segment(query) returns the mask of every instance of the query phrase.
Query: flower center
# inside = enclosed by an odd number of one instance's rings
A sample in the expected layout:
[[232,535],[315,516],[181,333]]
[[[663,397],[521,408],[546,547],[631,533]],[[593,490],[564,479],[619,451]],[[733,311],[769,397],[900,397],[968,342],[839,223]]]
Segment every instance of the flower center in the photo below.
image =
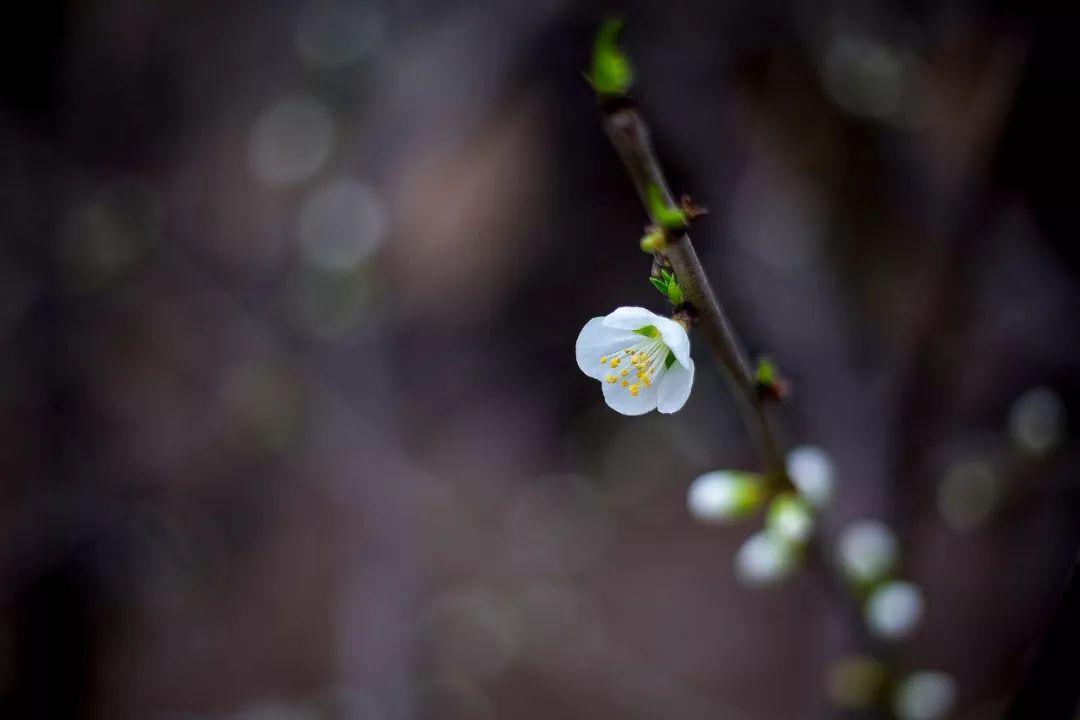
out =
[[600,356],[600,363],[610,366],[612,371],[605,376],[605,382],[627,390],[632,396],[637,397],[642,388],[649,388],[661,373],[670,366],[674,356],[660,338],[660,334],[654,326],[648,325],[633,332],[643,336],[642,340],[609,356]]

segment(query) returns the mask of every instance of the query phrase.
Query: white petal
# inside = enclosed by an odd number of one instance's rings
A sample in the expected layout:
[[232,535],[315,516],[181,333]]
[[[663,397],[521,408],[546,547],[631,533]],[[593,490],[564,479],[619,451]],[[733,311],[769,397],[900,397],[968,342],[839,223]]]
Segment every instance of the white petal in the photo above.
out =
[[666,319],[644,308],[624,306],[618,308],[604,318],[603,323],[606,327],[628,330],[635,330],[650,325],[655,325],[659,327],[657,321]]
[[675,363],[666,371],[656,384],[658,396],[657,405],[659,412],[667,414],[673,413],[682,408],[689,396],[692,387],[694,375],[694,364],[692,359],[687,358],[688,366]]
[[608,366],[600,363],[600,358],[612,355],[642,340],[641,336],[625,330],[610,328],[603,324],[604,318],[597,317],[592,319],[583,327],[577,339],[575,348],[577,364],[587,376],[597,379],[601,379],[612,370]]
[[678,362],[684,367],[691,367],[690,354],[690,341],[685,328],[679,323],[668,318],[658,317],[654,323],[660,332],[662,340],[674,354]]
[[836,468],[830,456],[819,446],[803,445],[790,450],[786,459],[787,474],[798,490],[810,503],[820,508],[826,506],[833,495],[836,483]]
[[655,384],[649,387],[641,387],[636,397],[631,394],[628,388],[622,387],[620,383],[612,383],[602,382],[603,392],[605,400],[609,407],[622,414],[633,416],[645,414],[656,408],[657,404],[657,388]]

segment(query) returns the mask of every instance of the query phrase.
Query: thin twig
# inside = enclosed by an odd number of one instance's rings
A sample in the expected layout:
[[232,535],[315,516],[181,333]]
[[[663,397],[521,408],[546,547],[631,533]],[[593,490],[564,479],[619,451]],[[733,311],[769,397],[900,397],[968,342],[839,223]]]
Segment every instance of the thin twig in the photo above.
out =
[[[688,234],[683,232],[668,240],[663,252],[675,273],[698,327],[711,347],[718,365],[739,405],[745,424],[757,447],[761,462],[770,480],[782,489],[792,489],[792,483],[786,472],[785,455],[779,443],[765,400],[758,394],[754,373],[744,348],[715,293]],[[660,218],[653,217],[648,195],[650,186],[657,188],[665,205],[671,207],[676,204],[651,143],[648,125],[630,98],[622,97],[603,99],[601,106],[604,130],[618,153],[652,222],[657,226],[662,226]],[[807,561],[814,577],[830,596],[837,598],[852,626],[858,643],[878,657],[886,654],[881,644],[872,637],[863,623],[859,606],[829,563],[827,555],[828,542],[818,531],[807,549]],[[882,718],[895,717],[889,704],[884,702],[876,708]]]
[[[693,309],[697,325],[711,347],[723,374],[738,402],[749,431],[758,449],[765,472],[775,481],[787,486],[784,458],[777,441],[775,431],[764,401],[758,395],[752,369],[746,353],[715,294],[688,234],[684,232],[669,241],[664,252],[677,276],[687,302]],[[651,209],[647,195],[649,187],[656,187],[667,206],[676,205],[652,146],[647,125],[637,108],[625,98],[616,103],[602,104],[604,129],[623,162],[647,211]],[[652,217],[652,221],[659,225],[659,218]]]

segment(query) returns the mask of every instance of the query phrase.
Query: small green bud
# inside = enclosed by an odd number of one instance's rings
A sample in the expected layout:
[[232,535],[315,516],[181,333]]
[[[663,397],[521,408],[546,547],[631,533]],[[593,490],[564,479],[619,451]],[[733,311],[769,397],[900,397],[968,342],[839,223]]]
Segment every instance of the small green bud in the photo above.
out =
[[659,187],[654,184],[648,186],[647,193],[647,198],[649,213],[653,220],[665,230],[680,233],[686,230],[688,223],[688,219],[684,210],[676,206],[668,205]]
[[758,384],[763,385],[772,385],[777,379],[777,365],[767,357],[759,358],[755,373],[755,379]]
[[844,658],[833,664],[829,671],[827,687],[829,695],[835,705],[843,709],[859,709],[871,707],[881,698],[886,688],[888,674],[885,668],[878,660],[866,655],[853,655]]
[[792,493],[785,493],[776,497],[770,506],[767,517],[766,524],[768,531],[782,538],[789,543],[798,544],[805,543],[813,533],[814,527],[814,520],[812,512],[806,502],[799,495]]
[[654,253],[663,251],[667,245],[666,233],[660,228],[652,226],[642,238],[640,242],[640,246],[643,251],[647,253]]
[[617,44],[623,25],[622,21],[609,18],[601,24],[594,41],[591,73],[586,77],[600,96],[612,96],[627,95],[633,84],[633,72],[628,58]]
[[676,307],[681,305],[685,302],[685,298],[678,281],[677,277],[672,273],[666,270],[660,270],[660,277],[650,277],[650,283]]
[[754,373],[755,387],[759,397],[766,400],[783,400],[789,394],[790,384],[788,380],[780,376],[778,367],[770,358],[763,357],[758,360]]
[[662,275],[666,276],[667,282],[667,295],[670,302],[676,306],[680,306],[686,301],[676,276],[666,271],[662,271]]

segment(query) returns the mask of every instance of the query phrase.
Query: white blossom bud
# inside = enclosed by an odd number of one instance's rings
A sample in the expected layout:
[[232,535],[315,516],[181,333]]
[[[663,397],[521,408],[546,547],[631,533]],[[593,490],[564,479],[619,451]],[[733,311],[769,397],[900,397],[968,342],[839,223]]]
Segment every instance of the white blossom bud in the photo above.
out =
[[821,447],[804,445],[795,448],[788,453],[786,461],[786,471],[792,482],[807,501],[812,505],[819,508],[826,506],[830,501],[835,490],[836,474],[834,463],[828,454]]
[[861,520],[848,525],[841,533],[837,541],[837,561],[842,571],[851,581],[861,585],[869,585],[884,579],[894,568],[899,558],[899,545],[894,533],[883,523],[876,520]]
[[735,574],[738,580],[747,585],[767,585],[776,584],[790,575],[797,568],[798,557],[796,548],[780,537],[761,530],[747,539],[737,553],[735,559]]
[[865,602],[864,613],[867,624],[873,634],[884,639],[894,640],[909,636],[916,628],[923,614],[924,604],[923,594],[919,587],[909,582],[893,581],[885,584],[875,590]]
[[762,477],[753,473],[725,470],[718,470],[703,474],[694,480],[688,489],[687,500],[688,509],[692,516],[700,521],[708,523],[721,523],[747,516],[761,506],[764,497]]
[[941,672],[921,671],[912,674],[905,678],[897,688],[894,700],[894,707],[900,720],[940,720],[948,715],[955,702],[955,683],[949,675]]

